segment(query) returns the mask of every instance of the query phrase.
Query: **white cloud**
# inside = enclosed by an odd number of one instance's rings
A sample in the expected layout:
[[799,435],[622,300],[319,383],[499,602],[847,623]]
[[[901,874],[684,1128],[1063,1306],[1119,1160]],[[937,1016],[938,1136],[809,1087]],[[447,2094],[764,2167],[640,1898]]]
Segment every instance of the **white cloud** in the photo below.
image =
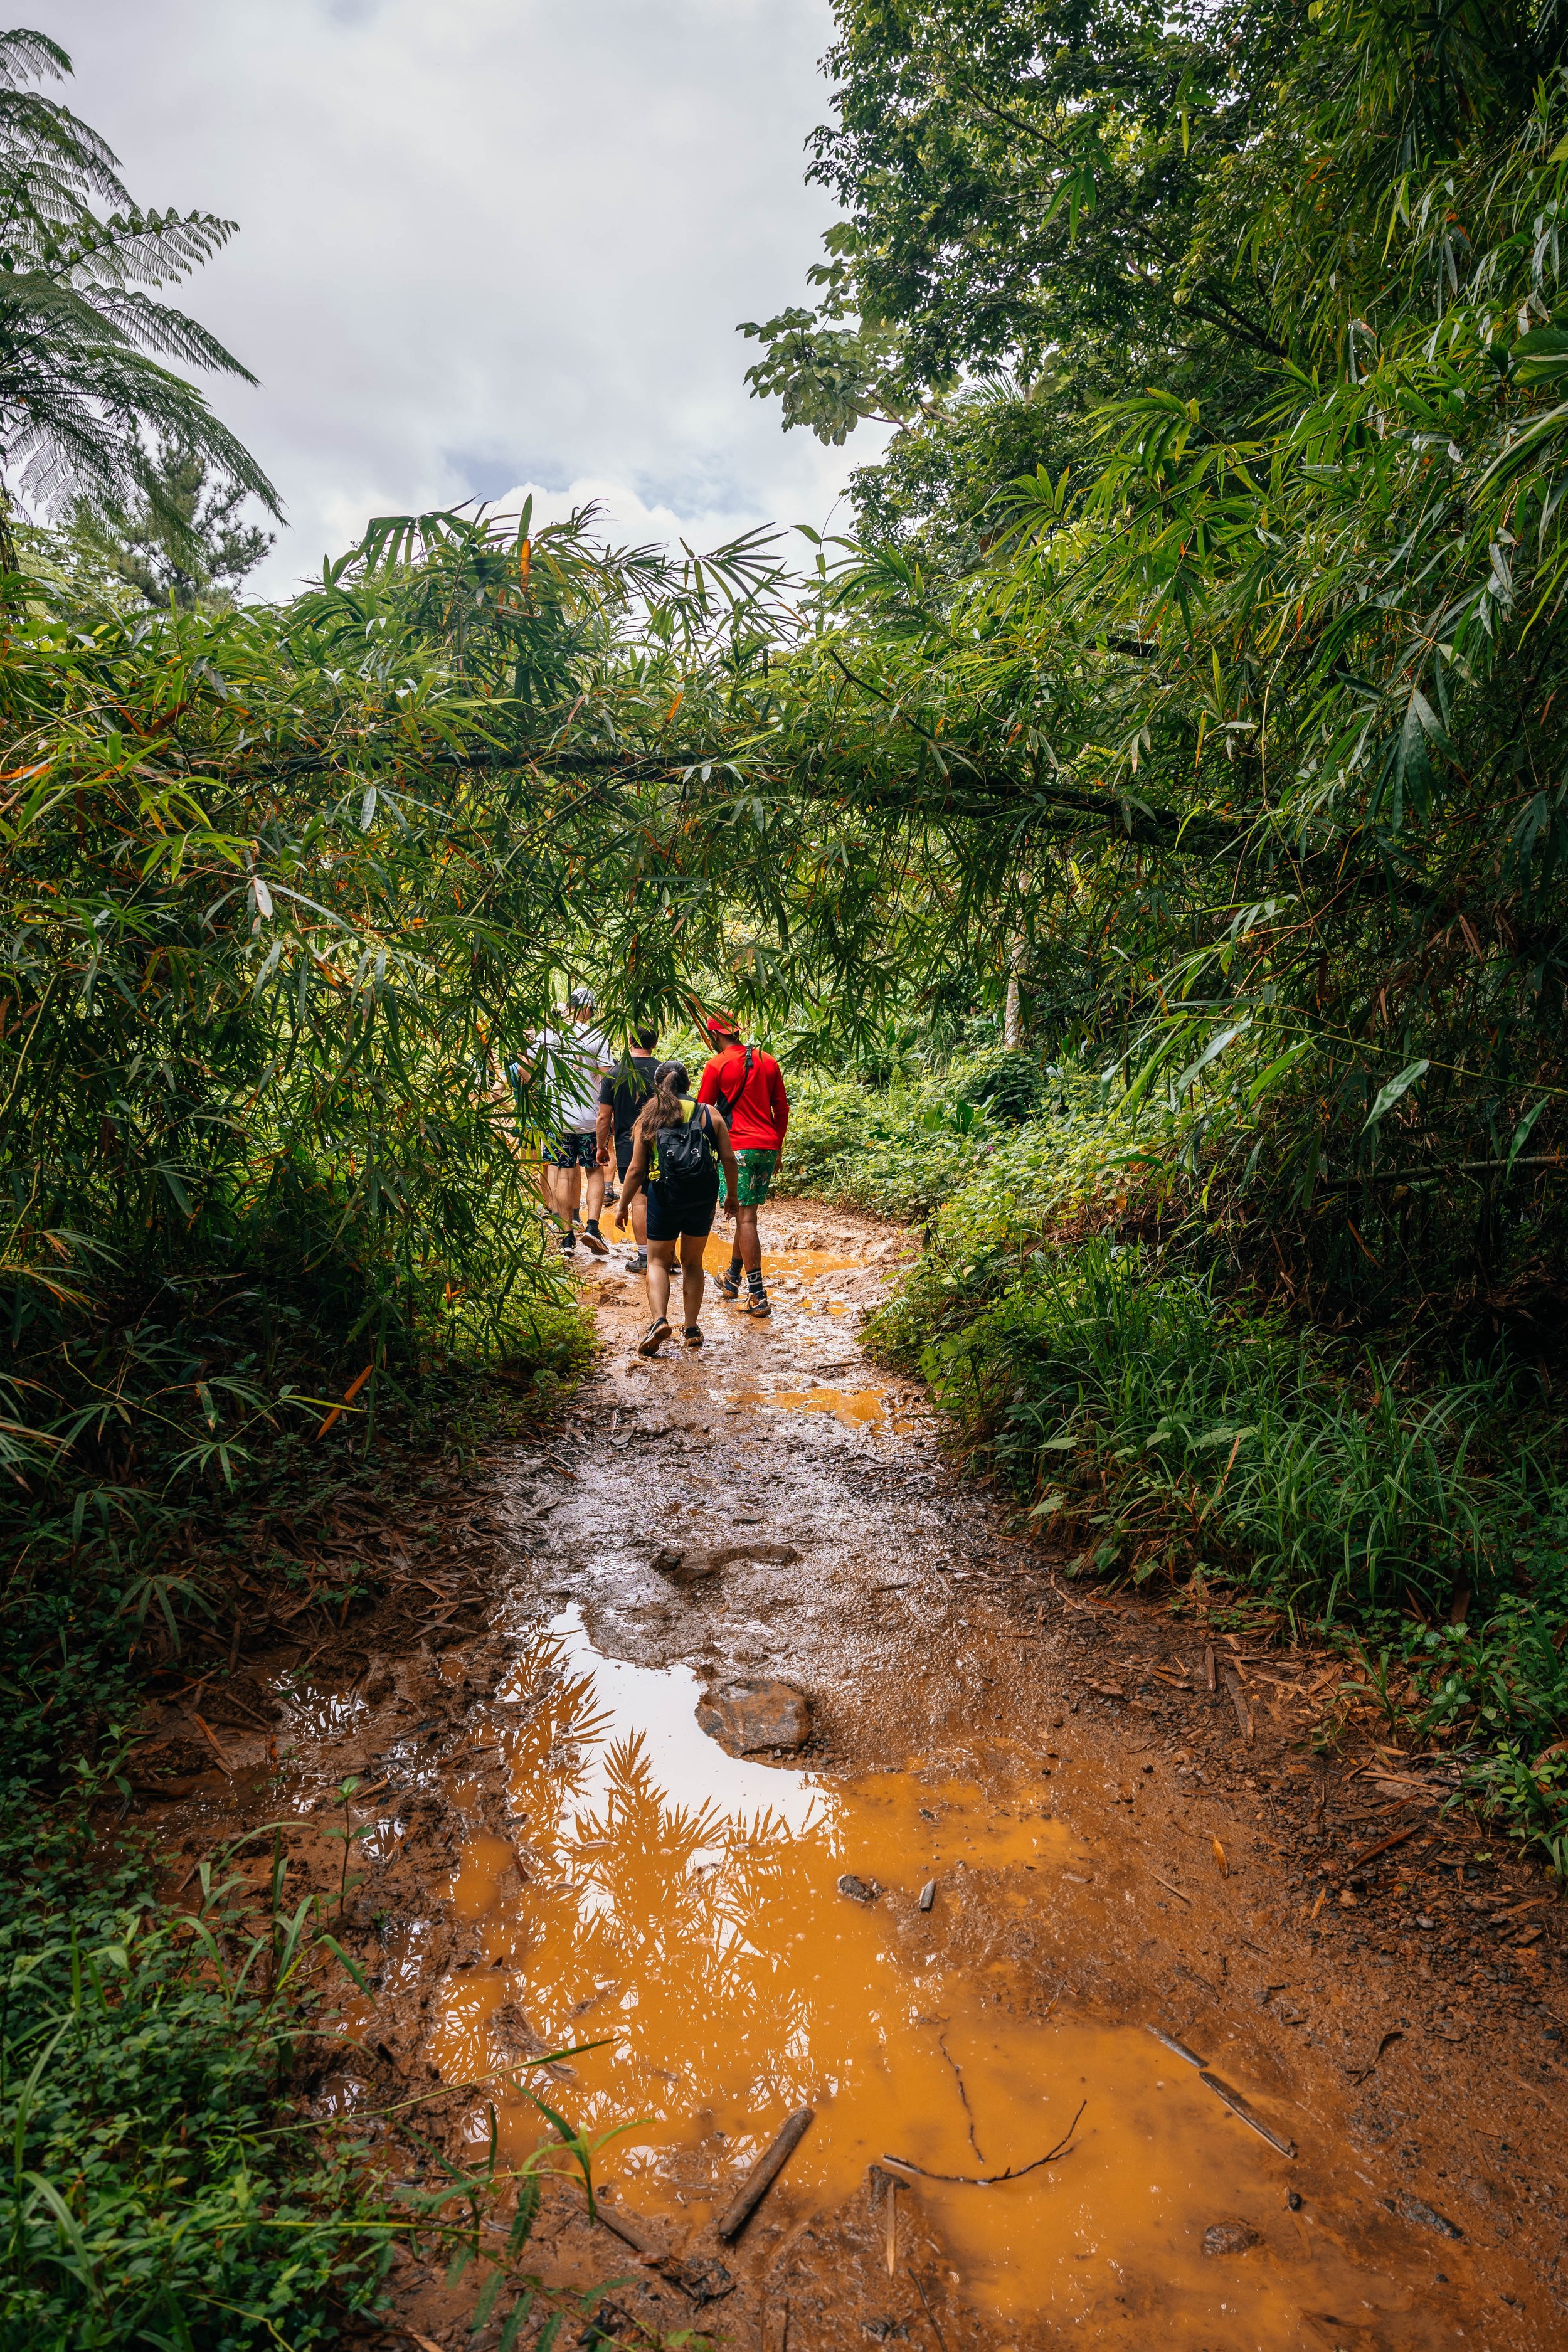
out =
[[803,142],[826,105],[816,62],[832,31],[826,0],[55,0],[47,26],[74,55],[68,100],[113,144],[140,202],[216,210],[239,220],[242,235],[180,298],[262,378],[260,389],[215,383],[214,403],[258,455],[284,496],[291,526],[258,580],[277,591],[352,541],[373,513],[418,510],[532,482],[559,509],[602,495],[618,536],[716,540],[763,520],[824,522],[849,467],[879,446],[870,428],[842,452],[781,430],[776,404],[749,401],[741,378],[753,351],[734,326],[799,299],[830,207],[803,183]]

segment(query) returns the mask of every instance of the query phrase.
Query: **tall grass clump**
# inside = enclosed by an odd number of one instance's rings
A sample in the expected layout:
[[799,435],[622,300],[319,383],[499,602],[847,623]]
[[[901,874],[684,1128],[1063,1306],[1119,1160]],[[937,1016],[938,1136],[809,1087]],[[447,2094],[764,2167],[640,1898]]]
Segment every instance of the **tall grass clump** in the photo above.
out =
[[1274,1314],[1217,1297],[1213,1278],[1163,1265],[1149,1248],[1097,1238],[1071,1249],[1035,1252],[1022,1278],[962,1328],[926,1344],[919,1360],[936,1398],[1035,1516],[1079,1538],[1083,1564],[1134,1576],[1218,1567],[1230,1581],[1266,1592],[1297,1618],[1324,1623],[1413,1603],[1428,1614],[1447,1610],[1460,1594],[1484,1604],[1510,1584],[1517,1554],[1560,1503],[1548,1463],[1518,1439],[1516,1391],[1500,1371],[1475,1371],[1430,1391],[1413,1379],[1411,1362],[1324,1342]]

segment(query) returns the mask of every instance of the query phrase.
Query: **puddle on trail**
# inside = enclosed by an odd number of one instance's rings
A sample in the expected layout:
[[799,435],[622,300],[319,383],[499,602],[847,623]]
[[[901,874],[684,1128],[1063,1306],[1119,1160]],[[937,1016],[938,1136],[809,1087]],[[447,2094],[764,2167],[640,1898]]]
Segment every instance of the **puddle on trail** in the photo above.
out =
[[845,1425],[854,1427],[886,1423],[897,1432],[906,1431],[910,1423],[889,1414],[887,1393],[872,1387],[850,1391],[820,1383],[805,1389],[747,1390],[734,1392],[727,1401],[738,1407],[830,1413]]
[[[1303,2343],[1302,2306],[1355,2310],[1360,2328],[1410,2307],[1407,2294],[1351,2265],[1333,2232],[1284,2209],[1294,2169],[1223,2110],[1195,2075],[1139,2028],[1055,2007],[1049,1945],[1092,1935],[1082,1905],[1106,1867],[1053,1812],[1051,1781],[1005,1743],[850,1781],[730,1758],[696,1727],[697,1675],[608,1660],[593,1650],[574,1609],[516,1662],[482,1738],[500,1758],[513,1835],[474,1838],[446,1891],[483,1944],[476,1965],[446,1975],[432,2001],[430,2053],[449,2082],[475,2081],[528,2051],[605,2041],[545,2093],[592,2131],[644,2117],[604,2165],[635,2208],[698,2230],[794,2107],[812,2105],[816,2117],[742,2249],[855,2197],[871,2163],[899,2156],[936,2174],[1025,2176],[994,2187],[901,2181],[899,2210],[919,2206],[963,2296],[1014,2328],[1089,2322],[1084,2341],[1142,2343],[1141,2315],[1173,2347],[1276,2347]],[[537,2116],[520,2099],[500,2108],[502,2150],[515,2157],[539,2139]],[[1217,2222],[1256,2229],[1261,2241],[1241,2258],[1206,2258],[1203,2233]],[[863,1905],[837,1889],[845,1872],[881,1885],[879,1899]],[[1070,2153],[1047,2166],[1036,2160],[1070,2137]],[[918,1910],[921,1887],[936,1879],[933,1910]],[[1005,1956],[1030,1939],[1032,1965]]]
[[[864,1272],[864,1261],[824,1248],[765,1247],[763,1258],[763,1277],[771,1287],[783,1284],[798,1284],[837,1274]],[[721,1223],[709,1237],[704,1252],[704,1267],[710,1275],[721,1274],[728,1268],[731,1254],[731,1229]]]

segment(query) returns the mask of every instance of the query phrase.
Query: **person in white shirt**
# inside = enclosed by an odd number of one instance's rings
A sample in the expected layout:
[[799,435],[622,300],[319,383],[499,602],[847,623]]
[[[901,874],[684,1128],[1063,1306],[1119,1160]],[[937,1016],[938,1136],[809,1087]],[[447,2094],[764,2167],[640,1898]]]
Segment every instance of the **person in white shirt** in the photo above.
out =
[[583,1241],[595,1255],[608,1255],[608,1247],[599,1230],[606,1181],[599,1160],[596,1129],[600,1081],[616,1060],[605,1036],[594,1024],[595,1005],[591,991],[578,987],[569,996],[570,1026],[545,1029],[533,1041],[533,1058],[515,1066],[518,1077],[531,1077],[542,1058],[558,1123],[545,1141],[543,1154],[548,1179],[550,1203],[563,1228],[563,1251],[575,1253],[575,1222],[586,1173],[587,1190]]

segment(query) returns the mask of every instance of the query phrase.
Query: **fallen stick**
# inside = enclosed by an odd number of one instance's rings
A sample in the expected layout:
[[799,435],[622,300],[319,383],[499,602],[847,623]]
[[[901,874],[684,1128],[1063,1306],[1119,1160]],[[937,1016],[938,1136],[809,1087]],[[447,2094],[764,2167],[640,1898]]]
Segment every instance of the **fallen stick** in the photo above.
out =
[[1154,1882],[1191,1907],[1191,1897],[1171,1883],[1164,1880],[1156,1874],[1151,1872],[1151,1875]]
[[1086,2101],[1081,2103],[1063,2137],[1046,2154],[1026,2165],[1007,2169],[994,2176],[954,2176],[932,2171],[912,2161],[884,2152],[883,2161],[932,2180],[950,2185],[992,2186],[1019,2178],[1058,2159],[1068,2151],[1076,2127],[1087,2105]]
[[1200,2080],[1241,2120],[1283,2156],[1293,2159],[1298,2152],[1295,2144],[1280,2137],[1256,2114],[1245,2098],[1207,2069],[1200,2071]]
[[646,2259],[657,2265],[664,2259],[665,2250],[658,2237],[642,2224],[617,2209],[606,2204],[601,2197],[595,2200],[595,2216],[600,2224]]
[[1145,2022],[1145,2030],[1167,2050],[1201,2072],[1206,2063],[1183,2042],[1156,2025]]
[[1234,1709],[1245,1744],[1249,1747],[1254,1744],[1255,1731],[1253,1717],[1244,1694],[1240,1679],[1234,1668],[1226,1664],[1224,1673],[1225,1685]]
[[790,2116],[769,2147],[755,2162],[717,2224],[717,2234],[722,2242],[733,2241],[753,2213],[814,2118],[814,2110],[803,2106]]
[[211,1748],[221,1769],[229,1777],[233,1777],[233,1768],[224,1748],[208,1725],[195,1709],[182,1706],[182,1710],[200,1731]]
[[909,2273],[917,2287],[926,2315],[939,2347],[939,2352],[946,2352],[946,2346],[933,2314],[923,2285],[919,2274],[910,2264]]
[[595,2200],[595,2218],[638,2255],[652,2268],[699,2304],[720,2300],[733,2289],[730,2274],[721,2263],[691,2261],[666,2248],[658,2233],[623,2210],[607,2205],[601,2198]]
[[1428,1826],[1425,1822],[1416,1822],[1360,1852],[1342,1866],[1342,1872],[1335,1874],[1345,1874],[1405,1842]]

